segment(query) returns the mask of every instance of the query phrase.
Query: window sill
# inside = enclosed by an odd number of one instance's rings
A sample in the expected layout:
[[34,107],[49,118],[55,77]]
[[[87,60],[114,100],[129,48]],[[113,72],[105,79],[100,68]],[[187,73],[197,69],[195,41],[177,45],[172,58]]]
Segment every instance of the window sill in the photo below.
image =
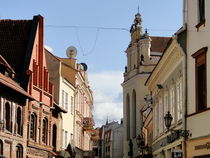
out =
[[197,32],[198,32],[200,27],[203,25],[205,28],[205,24],[206,20],[205,19],[201,21],[195,26],[197,28]]
[[202,113],[210,110],[210,108],[206,108],[206,109],[194,112],[194,113],[187,115],[187,117],[189,117]]
[[6,129],[5,128],[5,133],[8,134],[12,135],[12,132]]

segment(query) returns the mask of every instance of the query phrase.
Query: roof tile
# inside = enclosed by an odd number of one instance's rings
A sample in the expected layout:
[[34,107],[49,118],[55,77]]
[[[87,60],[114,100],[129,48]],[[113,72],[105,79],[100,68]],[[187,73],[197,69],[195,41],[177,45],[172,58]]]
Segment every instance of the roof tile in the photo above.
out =
[[32,26],[32,20],[0,20],[0,55],[4,56],[3,57],[14,70],[19,75],[23,67],[27,47],[30,34],[31,24]]
[[152,41],[151,42],[151,51],[154,52],[163,52],[167,46],[168,43],[170,39],[170,37],[162,37],[152,36],[150,37]]

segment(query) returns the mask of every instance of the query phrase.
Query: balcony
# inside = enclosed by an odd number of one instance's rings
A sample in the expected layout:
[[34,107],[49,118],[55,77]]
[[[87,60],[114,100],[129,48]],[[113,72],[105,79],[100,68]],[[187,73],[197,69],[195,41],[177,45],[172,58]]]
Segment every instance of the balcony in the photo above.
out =
[[84,117],[83,120],[83,128],[86,132],[86,130],[90,130],[91,131],[92,130],[94,125],[95,125],[94,121],[92,117]]

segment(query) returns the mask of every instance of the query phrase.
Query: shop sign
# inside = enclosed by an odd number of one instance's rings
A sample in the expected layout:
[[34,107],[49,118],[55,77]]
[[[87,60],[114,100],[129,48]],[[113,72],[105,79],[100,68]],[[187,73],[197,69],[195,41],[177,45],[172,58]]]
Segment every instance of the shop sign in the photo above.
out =
[[171,154],[173,155],[170,157],[175,158],[182,158],[183,154],[182,155],[182,150],[173,150]]
[[210,142],[207,142],[207,143],[195,146],[195,150],[208,149],[210,149]]
[[179,132],[175,131],[176,132],[172,132],[172,134],[167,136],[167,143],[171,143],[178,139],[179,139]]

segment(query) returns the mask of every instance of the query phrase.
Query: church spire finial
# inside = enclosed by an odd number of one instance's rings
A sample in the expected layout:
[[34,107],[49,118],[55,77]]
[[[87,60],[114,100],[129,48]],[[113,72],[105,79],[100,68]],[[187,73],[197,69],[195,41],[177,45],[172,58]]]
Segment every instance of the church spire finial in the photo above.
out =
[[106,124],[107,126],[109,122],[108,121],[108,115],[107,117]]
[[139,14],[139,4],[137,10],[138,12]]

